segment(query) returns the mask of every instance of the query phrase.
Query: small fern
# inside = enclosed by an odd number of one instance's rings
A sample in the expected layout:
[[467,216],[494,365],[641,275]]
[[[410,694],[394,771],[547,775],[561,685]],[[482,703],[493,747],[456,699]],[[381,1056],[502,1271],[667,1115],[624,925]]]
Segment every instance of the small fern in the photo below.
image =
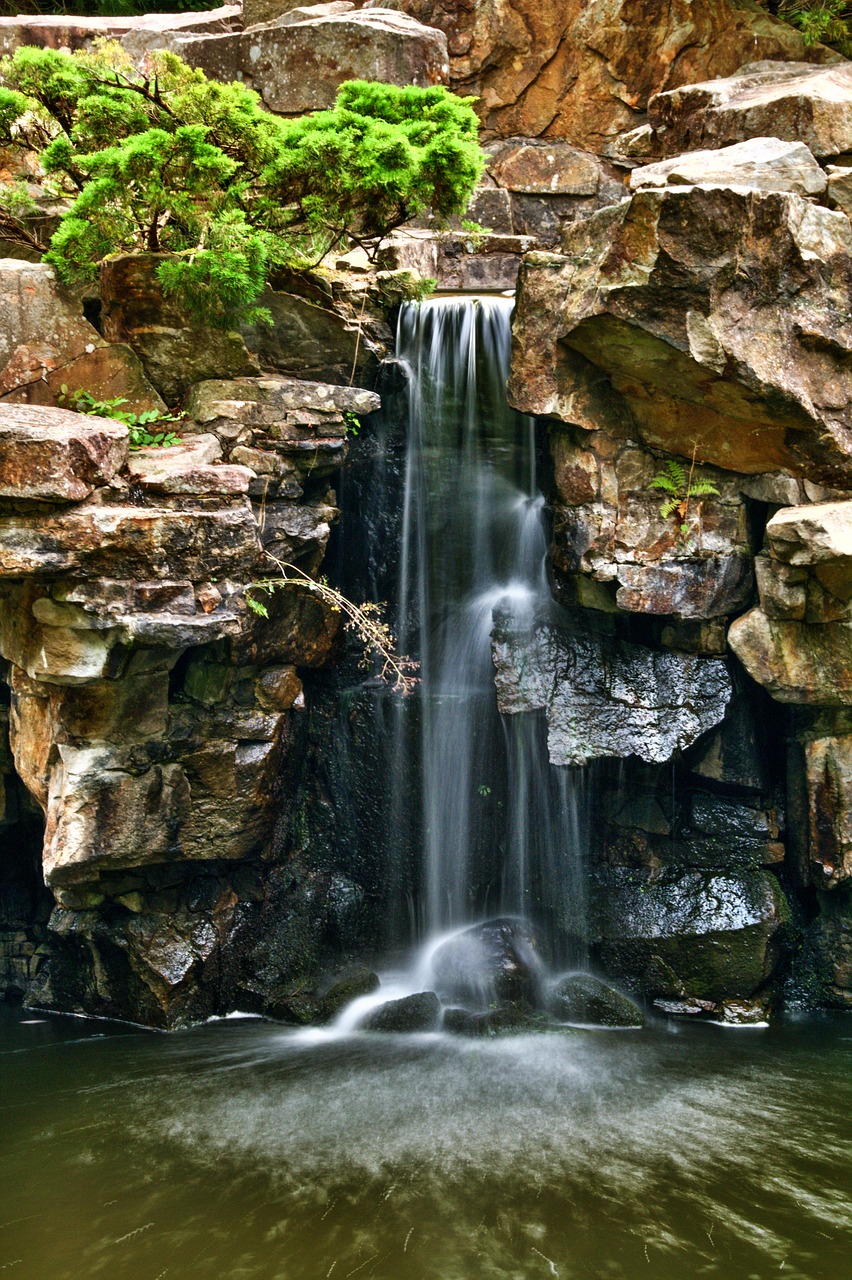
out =
[[693,450],[692,460],[688,473],[683,465],[675,459],[669,459],[664,463],[663,470],[655,475],[649,483],[649,488],[660,491],[668,495],[660,507],[660,514],[663,519],[667,519],[674,515],[678,517],[680,537],[685,539],[689,531],[688,516],[691,500],[713,495],[719,496],[719,490],[712,482],[704,478],[694,478],[697,446]]

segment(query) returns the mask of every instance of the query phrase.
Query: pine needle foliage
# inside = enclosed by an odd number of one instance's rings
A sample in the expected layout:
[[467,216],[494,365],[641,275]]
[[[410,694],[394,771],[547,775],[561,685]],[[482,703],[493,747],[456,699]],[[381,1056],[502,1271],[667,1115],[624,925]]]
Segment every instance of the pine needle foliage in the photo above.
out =
[[[265,110],[258,95],[241,83],[219,84],[168,51],[151,52],[140,71],[117,42],[99,41],[93,51],[74,53],[24,47],[0,63],[0,145],[37,154],[52,194],[70,202],[45,256],[65,283],[91,283],[104,257],[117,252],[165,252],[171,257],[158,268],[161,286],[206,323],[229,328],[238,320],[263,318],[256,304],[273,268],[313,266],[332,250],[358,244],[374,253],[384,235],[430,209],[439,224],[464,213],[484,167],[472,103],[438,86],[424,89],[354,81],[342,85],[334,108],[288,121]],[[7,220],[13,218],[9,200],[0,203]]]

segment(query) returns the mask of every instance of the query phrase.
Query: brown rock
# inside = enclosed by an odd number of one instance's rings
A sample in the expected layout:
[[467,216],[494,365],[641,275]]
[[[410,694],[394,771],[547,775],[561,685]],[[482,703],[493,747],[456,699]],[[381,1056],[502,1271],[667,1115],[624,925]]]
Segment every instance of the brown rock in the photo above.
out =
[[290,709],[302,692],[302,683],[293,666],[267,667],[255,682],[255,696],[260,707],[267,711],[281,711]]
[[814,704],[826,706],[842,706],[852,702],[852,623],[846,620],[815,626],[796,621],[777,620],[769,617],[760,609],[753,609],[732,623],[728,635],[729,645],[751,676],[781,702]]
[[456,92],[476,94],[484,127],[490,135],[560,138],[600,154],[618,150],[616,137],[644,123],[641,115],[654,92],[717,76],[730,76],[749,60],[802,58],[816,63],[840,59],[819,45],[807,49],[800,33],[774,19],[755,4],[733,0],[676,0],[649,8],[646,0],[496,0],[487,4],[465,0],[401,0],[406,12],[448,33],[451,86]]
[[241,17],[240,5],[234,4],[203,12],[192,12],[181,14],[148,14],[132,18],[112,17],[81,17],[67,14],[49,15],[20,15],[0,18],[0,55],[10,55],[21,45],[74,50],[88,47],[98,38],[122,38],[128,42],[126,47],[144,49],[146,41],[154,41],[159,32],[168,30],[199,31],[223,30],[239,24]]
[[[743,193],[731,189],[695,187],[639,191],[622,204],[602,211],[565,232],[564,255],[528,254],[520,277],[509,394],[515,407],[623,435],[627,426],[647,445],[689,458],[695,448],[700,461],[745,474],[785,470],[840,488],[852,486],[852,376],[845,355],[852,345],[852,328],[835,302],[852,288],[852,231],[846,218],[787,193]],[[796,293],[791,297],[786,281],[797,278]],[[584,357],[579,366],[565,348]]]
[[52,502],[79,502],[85,500],[97,486],[109,484],[115,480],[128,455],[128,432],[124,425],[108,419],[92,417],[60,409],[0,403],[0,497],[8,499],[34,499]]
[[703,147],[718,147],[752,138],[772,137],[803,143],[818,157],[834,155],[852,150],[852,68],[847,64],[819,68],[804,62],[756,61],[729,78],[709,79],[657,94],[649,104],[651,121],[667,155]]
[[249,572],[258,552],[256,524],[248,506],[177,510],[124,506],[110,507],[86,505],[72,509],[62,516],[0,517],[0,578],[53,578],[69,572],[111,576],[118,561],[127,575],[149,580],[179,576],[197,580]]
[[556,140],[542,142],[523,139],[511,139],[489,148],[488,171],[499,186],[514,192],[556,195],[560,194],[583,195],[595,195],[604,178],[603,166],[596,157],[566,143]]
[[108,259],[101,267],[102,320],[104,336],[111,342],[127,343],[140,357],[147,376],[168,403],[174,405],[194,382],[214,377],[232,377],[257,373],[257,366],[239,334],[198,327],[193,324],[173,301],[165,297],[156,277],[156,270],[165,255],[146,254],[118,256]]
[[819,888],[833,889],[839,884],[852,878],[852,744],[851,737],[831,737],[808,741],[804,745],[808,800],[809,858],[813,882]]

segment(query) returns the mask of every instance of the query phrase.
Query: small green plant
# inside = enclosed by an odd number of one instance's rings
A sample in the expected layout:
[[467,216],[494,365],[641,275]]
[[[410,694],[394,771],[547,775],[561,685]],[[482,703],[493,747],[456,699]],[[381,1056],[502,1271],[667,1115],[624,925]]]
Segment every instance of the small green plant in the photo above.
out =
[[66,383],[61,385],[59,401],[61,405],[73,411],[92,416],[111,418],[127,426],[129,433],[129,447],[133,450],[149,447],[167,448],[181,443],[181,437],[172,430],[155,431],[150,429],[162,423],[179,422],[183,416],[160,412],[155,409],[134,413],[123,410],[121,406],[129,402],[123,397],[117,397],[111,400],[99,400],[85,389],[70,391]]
[[350,410],[345,410],[342,415],[344,420],[347,435],[358,436],[360,429],[360,420],[357,414]]
[[697,447],[694,447],[691,463],[688,473],[681,462],[674,459],[667,460],[662,471],[656,474],[650,482],[649,487],[665,493],[669,495],[660,507],[660,514],[664,520],[673,515],[677,516],[679,537],[685,541],[690,531],[689,512],[691,501],[713,495],[719,496],[719,490],[707,479],[694,477]]
[[416,672],[419,664],[396,653],[396,639],[382,616],[382,606],[374,602],[355,604],[328,583],[326,578],[314,579],[296,566],[270,557],[279,571],[278,576],[258,580],[250,584],[245,591],[246,606],[258,617],[269,618],[268,609],[263,597],[270,597],[281,590],[292,589],[307,589],[335,612],[345,615],[347,628],[356,635],[364,650],[362,665],[366,668],[376,662],[380,663],[379,678],[391,683],[394,690],[403,694],[409,694],[417,682]]
[[800,30],[808,47],[821,42],[835,47],[846,56],[852,55],[852,4],[847,0],[780,0],[774,7],[777,15]]

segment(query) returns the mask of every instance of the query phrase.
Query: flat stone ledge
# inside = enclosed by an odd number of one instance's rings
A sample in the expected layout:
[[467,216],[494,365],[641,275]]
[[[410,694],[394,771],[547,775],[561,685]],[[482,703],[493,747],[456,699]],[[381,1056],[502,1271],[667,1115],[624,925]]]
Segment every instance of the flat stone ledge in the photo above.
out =
[[0,403],[0,498],[54,502],[80,502],[88,498],[95,488],[115,481],[128,456],[128,431],[124,425],[110,419],[92,417],[67,410],[37,406]]

